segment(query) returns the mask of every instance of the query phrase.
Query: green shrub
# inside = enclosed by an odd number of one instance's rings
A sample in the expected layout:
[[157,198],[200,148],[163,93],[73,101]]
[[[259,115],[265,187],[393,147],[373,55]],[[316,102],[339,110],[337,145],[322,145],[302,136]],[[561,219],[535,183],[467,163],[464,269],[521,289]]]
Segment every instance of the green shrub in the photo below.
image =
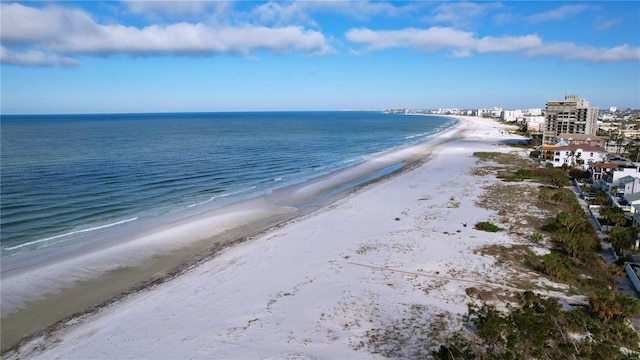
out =
[[[459,332],[444,340],[442,345],[431,352],[432,358],[449,360],[458,359],[631,359],[637,359],[638,336],[630,327],[625,325],[624,318],[634,315],[637,311],[637,302],[629,296],[617,296],[604,292],[589,296],[591,310],[581,307],[576,307],[571,311],[563,311],[559,302],[552,298],[544,298],[529,291],[518,295],[518,304],[507,308],[507,311],[498,311],[494,305],[469,305],[468,311],[464,318],[469,333],[465,336]],[[625,354],[624,348],[636,353]],[[611,306],[616,308],[615,312],[610,311]]]
[[484,221],[486,222],[479,222],[475,225],[475,229],[490,232],[497,232],[503,230],[503,229],[494,224]]
[[531,240],[536,243],[542,243],[544,240],[544,235],[540,233],[537,232],[531,235]]
[[609,290],[603,289],[601,290],[597,290],[589,295],[589,303],[591,310],[597,314],[603,321],[608,321],[615,317],[628,318],[636,316],[639,311],[639,306],[638,301],[628,294],[623,294]]
[[589,172],[576,168],[574,168],[569,170],[569,175],[577,179],[585,179],[589,178]]
[[554,278],[564,281],[568,281],[574,277],[572,264],[571,264],[570,260],[558,252],[552,252],[548,254],[543,256],[542,261],[542,272],[547,275]]

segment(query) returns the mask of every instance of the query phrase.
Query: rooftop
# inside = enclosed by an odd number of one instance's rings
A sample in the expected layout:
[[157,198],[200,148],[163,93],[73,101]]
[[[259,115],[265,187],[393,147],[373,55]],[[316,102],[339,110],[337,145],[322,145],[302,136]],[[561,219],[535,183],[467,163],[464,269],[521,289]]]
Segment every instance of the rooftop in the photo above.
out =
[[556,136],[556,137],[560,139],[573,140],[607,140],[607,137],[598,136],[593,134],[586,134],[566,133],[562,133]]

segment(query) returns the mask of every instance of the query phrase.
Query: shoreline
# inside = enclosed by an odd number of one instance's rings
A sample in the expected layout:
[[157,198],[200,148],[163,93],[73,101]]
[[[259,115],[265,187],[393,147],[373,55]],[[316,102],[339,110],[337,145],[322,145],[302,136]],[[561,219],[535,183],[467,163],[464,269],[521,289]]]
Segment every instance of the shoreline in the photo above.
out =
[[[471,227],[462,227],[463,222],[471,224],[488,218],[492,212],[474,205],[473,200],[481,189],[476,178],[468,174],[475,164],[473,151],[504,151],[505,147],[499,144],[504,126],[487,119],[466,118],[438,144],[433,144],[422,160],[364,186],[358,186],[321,207],[268,228],[255,235],[222,247],[219,252],[205,256],[178,271],[105,303],[79,316],[72,316],[23,343],[18,351],[5,354],[10,358],[33,357],[51,358],[176,357],[211,358],[211,352],[198,353],[204,347],[216,350],[216,358],[253,358],[263,356],[278,357],[309,353],[311,357],[330,357],[371,358],[373,354],[354,352],[350,344],[340,341],[362,333],[367,326],[359,321],[375,314],[377,318],[387,317],[418,298],[420,303],[446,312],[461,313],[469,300],[460,284],[449,282],[430,290],[425,304],[426,285],[407,273],[441,273],[454,272],[461,260],[466,267],[489,269],[488,278],[500,284],[506,275],[492,268],[493,259],[473,253],[473,248],[482,244],[511,243],[509,236],[497,233],[478,236]],[[375,271],[375,267],[391,268],[407,272]],[[190,340],[185,343],[177,340],[178,336]],[[321,337],[313,329],[322,328]],[[309,343],[323,346],[307,348]],[[452,204],[454,196],[460,205]],[[137,338],[132,343],[124,339]]]
[[[46,263],[25,271],[18,269],[13,273],[3,274],[3,313],[2,352],[9,350],[24,339],[39,334],[58,322],[68,320],[80,314],[92,312],[123,297],[172,278],[201,262],[214,257],[220,251],[234,244],[242,243],[272,229],[321,209],[365,186],[404,173],[424,162],[422,158],[450,139],[463,124],[459,123],[420,143],[381,155],[337,172],[282,189],[277,189],[269,194],[217,209],[207,210],[200,214],[159,226],[151,232],[141,231],[133,233],[134,240],[129,240],[132,234],[127,234],[104,245],[80,247],[58,262]],[[115,265],[106,260],[119,258],[119,264]],[[166,237],[179,240],[168,244]],[[153,245],[153,251],[147,251],[147,245]],[[319,193],[327,196],[318,198]],[[7,296],[7,290],[14,296]]]

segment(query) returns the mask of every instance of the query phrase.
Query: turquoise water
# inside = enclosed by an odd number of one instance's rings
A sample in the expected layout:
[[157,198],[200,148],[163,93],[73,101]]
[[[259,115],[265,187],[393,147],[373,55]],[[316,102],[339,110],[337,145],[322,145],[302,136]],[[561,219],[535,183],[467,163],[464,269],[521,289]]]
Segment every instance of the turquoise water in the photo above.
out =
[[3,257],[88,236],[97,231],[104,231],[162,216],[218,206],[268,192],[351,166],[375,155],[419,142],[453,125],[455,120],[443,117],[394,115],[377,112],[270,112],[266,113],[217,113],[1,116],[1,192],[0,237]]

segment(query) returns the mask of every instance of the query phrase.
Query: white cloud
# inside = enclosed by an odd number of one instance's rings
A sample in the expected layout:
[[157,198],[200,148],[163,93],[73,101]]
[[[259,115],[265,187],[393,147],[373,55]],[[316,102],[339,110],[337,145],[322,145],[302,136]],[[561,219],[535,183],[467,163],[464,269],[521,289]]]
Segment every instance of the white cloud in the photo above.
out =
[[74,33],[94,33],[100,29],[88,14],[76,9],[68,9],[54,6],[43,9],[34,8],[15,3],[11,4],[0,3],[2,18],[0,36],[4,45],[25,45],[33,43],[46,43]]
[[386,31],[375,31],[367,29],[351,29],[345,34],[348,40],[365,46],[369,50],[379,50],[391,48],[400,48],[404,47],[426,52],[433,52],[447,49],[453,51],[455,56],[468,56],[472,53],[505,52],[512,52],[538,46],[542,43],[537,35],[494,37],[477,38],[470,32],[444,27],[434,27],[427,29],[416,29],[412,28],[400,30]]
[[349,30],[345,35],[346,39],[352,42],[361,44],[366,46],[368,50],[381,50],[391,48],[395,48],[408,47],[423,51],[430,52],[436,51],[447,48],[457,48],[470,46],[473,41],[472,33],[449,28],[433,27],[426,30],[410,28],[402,30],[390,30],[376,31],[365,28]]
[[316,22],[312,19],[311,14],[320,13],[338,14],[351,17],[363,21],[377,15],[383,15],[387,17],[392,17],[401,14],[414,14],[417,8],[417,4],[413,3],[408,3],[401,6],[388,2],[382,1],[293,1],[289,2],[273,1],[269,1],[253,9],[253,13],[259,20],[263,24],[276,24],[280,25],[291,24],[303,24],[311,26],[317,26]]
[[295,23],[296,24],[303,24],[313,26],[317,26],[317,24],[312,20],[308,14],[307,4],[298,2],[286,3],[270,1],[254,8],[252,12],[261,24],[274,24],[278,25]]
[[545,44],[537,48],[530,49],[524,53],[529,57],[546,56],[553,56],[558,57],[564,60],[582,60],[590,62],[603,63],[607,63],[627,61],[640,61],[640,47],[633,47],[626,44],[611,48],[598,48],[587,46],[581,46],[569,42],[555,43]]
[[617,18],[605,20],[599,20],[599,21],[596,27],[599,30],[604,30],[608,29],[617,24],[622,22],[624,18],[619,17]]
[[[410,48],[424,52],[434,52],[442,50],[449,50],[455,57],[467,57],[474,54],[493,53],[521,53],[529,57],[548,56],[557,57],[564,60],[580,60],[590,62],[604,63],[630,61],[640,61],[640,47],[633,47],[626,44],[611,48],[598,48],[587,46],[581,46],[570,42],[558,43],[545,43],[538,35],[532,34],[520,36],[489,36],[478,38],[473,33],[452,28],[434,27],[427,29],[419,29],[411,28],[400,30],[388,30],[376,31],[364,28],[349,30],[345,35],[347,40],[362,46],[368,51],[375,51],[393,48]],[[354,49],[353,54],[359,53]]]
[[300,1],[311,10],[317,10],[345,15],[361,20],[366,20],[373,16],[382,15],[386,17],[392,17],[404,14],[411,14],[416,12],[419,4],[413,3],[405,3],[399,7],[398,4],[384,1]]
[[248,54],[257,50],[265,50],[281,53],[298,51],[310,54],[326,54],[332,51],[322,33],[294,26],[272,28],[261,26],[213,27],[198,23],[189,23],[183,22],[164,25],[154,25],[141,28],[117,24],[113,25],[98,24],[87,14],[80,10],[53,6],[40,9],[17,4],[1,4],[2,8],[1,41],[7,47],[29,47],[35,51],[46,51],[56,54],[76,55],[80,54],[99,55],[121,54],[130,55],[202,55],[226,53]]
[[74,33],[63,36],[42,46],[49,50],[65,53],[107,55],[112,54],[147,55],[198,55],[228,53],[247,54],[255,50],[264,49],[280,53],[295,51],[320,54],[330,52],[322,34],[315,31],[306,31],[299,27],[272,28],[249,26],[238,28],[211,28],[201,24],[177,23],[165,26],[159,25],[149,26],[141,29],[119,25],[107,26],[100,26],[97,32],[89,33]]
[[19,53],[14,52],[3,47],[0,47],[0,63],[13,65],[32,66],[38,67],[43,66],[50,66],[73,67],[81,64],[78,61],[72,58],[51,54],[47,54],[39,51],[31,50],[25,52]]
[[590,8],[590,6],[581,4],[575,5],[564,5],[558,8],[549,11],[536,14],[532,15],[527,18],[529,22],[536,23],[554,20],[561,20],[578,14]]
[[230,23],[233,17],[233,2],[229,1],[195,1],[141,0],[122,0],[122,2],[130,13],[144,17],[153,21],[174,20],[178,19],[195,21],[199,20],[205,22],[219,24],[226,24]]
[[142,0],[124,0],[122,1],[133,14],[145,15],[153,17],[174,17],[195,16],[200,15],[221,4],[226,6],[227,2],[215,1],[174,1]]
[[478,53],[499,52],[516,52],[525,49],[529,49],[538,47],[542,44],[542,40],[536,35],[527,35],[523,36],[511,36],[495,37],[489,36],[481,38],[475,41],[474,48]]
[[481,3],[461,2],[445,2],[436,7],[433,12],[433,16],[427,19],[430,21],[438,23],[452,24],[457,27],[465,27],[479,18],[485,17],[488,12],[497,9],[502,8],[502,4],[494,2]]

